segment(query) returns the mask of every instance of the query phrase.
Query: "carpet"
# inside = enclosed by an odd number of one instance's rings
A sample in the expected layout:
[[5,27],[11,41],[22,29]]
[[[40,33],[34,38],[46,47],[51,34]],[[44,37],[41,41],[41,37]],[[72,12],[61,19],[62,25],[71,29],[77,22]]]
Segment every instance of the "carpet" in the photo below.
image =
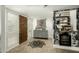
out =
[[38,40],[36,41],[29,42],[28,46],[31,46],[33,48],[37,48],[37,47],[41,48],[45,45],[46,45],[44,41]]

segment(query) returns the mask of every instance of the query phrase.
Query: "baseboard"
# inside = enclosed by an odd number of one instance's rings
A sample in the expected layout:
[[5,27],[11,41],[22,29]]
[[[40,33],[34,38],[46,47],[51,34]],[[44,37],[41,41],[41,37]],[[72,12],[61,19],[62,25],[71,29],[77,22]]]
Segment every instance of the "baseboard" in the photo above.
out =
[[18,42],[14,44],[9,47],[6,52],[7,52],[19,45],[19,42]]

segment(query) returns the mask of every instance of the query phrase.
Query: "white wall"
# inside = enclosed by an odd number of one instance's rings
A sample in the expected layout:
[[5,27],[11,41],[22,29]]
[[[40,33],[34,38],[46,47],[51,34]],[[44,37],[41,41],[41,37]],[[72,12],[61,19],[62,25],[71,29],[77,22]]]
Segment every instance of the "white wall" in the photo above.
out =
[[53,18],[48,18],[46,21],[47,31],[48,29],[48,35],[49,39],[53,39]]
[[[28,21],[28,40],[31,40],[33,36],[33,29],[34,31],[37,23],[37,20],[46,18],[46,28],[48,31],[48,37],[49,39],[53,39],[53,17],[49,16],[51,17],[42,17],[38,16],[40,17],[34,17],[36,16],[33,17],[29,16]],[[53,16],[53,13],[52,14]]]
[[[0,35],[1,37],[1,5],[0,7]],[[1,39],[2,38],[0,38],[0,39]]]
[[1,51],[1,5],[0,7],[0,53]]
[[71,21],[70,19],[71,23],[72,27],[73,25],[73,30],[76,31],[77,31],[77,25],[76,27],[77,23],[76,12],[78,10],[71,10],[70,13],[70,17]]
[[29,17],[28,18],[28,40],[31,40],[33,36],[33,18]]
[[1,5],[1,52],[6,52],[6,25],[5,12],[5,6]]
[[7,50],[9,50],[17,46],[18,44],[19,46],[19,15],[13,14],[9,12],[8,11],[8,16],[7,25],[8,23],[7,27],[8,25],[7,30],[8,39],[7,42]]

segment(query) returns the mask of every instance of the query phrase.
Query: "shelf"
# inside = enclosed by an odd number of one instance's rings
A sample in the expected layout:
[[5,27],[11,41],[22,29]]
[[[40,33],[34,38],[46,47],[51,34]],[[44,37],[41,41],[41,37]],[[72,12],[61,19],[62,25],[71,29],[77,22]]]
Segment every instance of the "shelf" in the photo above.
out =
[[71,25],[63,25],[61,26],[67,27],[71,27]]
[[60,31],[60,34],[66,32],[72,32],[70,31]]
[[[64,49],[64,50],[76,51],[79,52],[79,47],[75,46],[75,44],[74,45],[72,41],[73,39],[72,38],[74,36],[75,33],[74,33],[74,29],[73,26],[71,25],[71,19],[70,18],[71,17],[71,14],[70,14],[71,13],[69,9],[68,13],[66,13],[62,11],[60,12],[60,11],[56,11],[54,12],[54,23],[55,24],[54,27],[57,27],[54,29],[54,31],[57,31],[55,30],[57,28],[58,32],[59,35],[61,35],[62,33],[68,32],[69,35],[71,36],[71,39],[70,39],[71,41],[70,42],[66,40],[62,40],[64,44],[67,44],[67,43],[64,43],[64,42],[67,42],[71,44],[71,46],[66,46],[66,45],[63,46],[63,45],[60,45],[62,43],[60,41],[56,42],[56,44],[53,44],[53,46],[54,48]],[[56,32],[54,32],[54,35],[56,35]],[[60,40],[60,38],[57,38],[58,40]],[[77,13],[79,13],[77,10]],[[73,15],[76,16],[76,15]],[[60,36],[57,36],[60,37]],[[76,32],[78,34],[77,32]],[[77,15],[78,16],[78,15]],[[73,16],[72,16],[73,17]],[[78,18],[78,17],[77,17]],[[72,21],[73,22],[73,21]],[[56,39],[56,38],[55,39]],[[77,43],[78,44],[78,43]],[[75,46],[75,47],[74,46]]]
[[57,18],[69,18],[71,16],[56,16],[58,17],[54,17]]
[[59,22],[62,23],[71,23],[69,22]]

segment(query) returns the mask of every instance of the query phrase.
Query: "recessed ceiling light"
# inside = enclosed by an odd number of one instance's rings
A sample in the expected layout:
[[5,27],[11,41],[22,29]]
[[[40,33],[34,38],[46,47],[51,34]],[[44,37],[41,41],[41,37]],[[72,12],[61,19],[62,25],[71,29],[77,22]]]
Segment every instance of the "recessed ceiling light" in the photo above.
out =
[[44,7],[47,7],[49,5],[44,5]]

